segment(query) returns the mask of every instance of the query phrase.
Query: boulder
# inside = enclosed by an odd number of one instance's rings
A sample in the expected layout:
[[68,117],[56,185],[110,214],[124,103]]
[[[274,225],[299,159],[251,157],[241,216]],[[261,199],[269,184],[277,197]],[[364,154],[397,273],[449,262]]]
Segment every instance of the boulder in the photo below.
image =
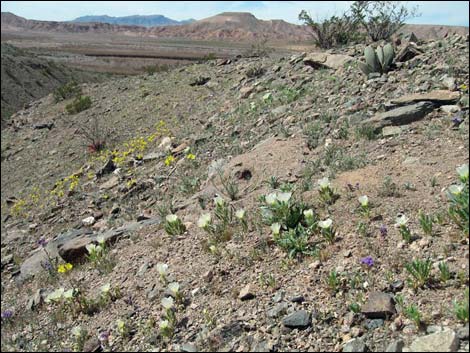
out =
[[337,69],[343,67],[346,63],[356,61],[353,57],[347,55],[339,54],[316,53],[312,53],[308,55],[303,59],[304,64],[315,68],[319,68],[324,67],[332,69]]

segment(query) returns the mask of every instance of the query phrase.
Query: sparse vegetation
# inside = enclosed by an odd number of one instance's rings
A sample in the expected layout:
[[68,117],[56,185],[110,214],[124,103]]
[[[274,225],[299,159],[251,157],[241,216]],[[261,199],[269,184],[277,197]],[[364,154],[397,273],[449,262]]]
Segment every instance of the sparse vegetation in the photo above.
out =
[[91,103],[91,98],[88,96],[79,96],[75,98],[73,102],[69,103],[65,108],[68,114],[69,114],[73,115],[83,111],[91,107],[92,101]]

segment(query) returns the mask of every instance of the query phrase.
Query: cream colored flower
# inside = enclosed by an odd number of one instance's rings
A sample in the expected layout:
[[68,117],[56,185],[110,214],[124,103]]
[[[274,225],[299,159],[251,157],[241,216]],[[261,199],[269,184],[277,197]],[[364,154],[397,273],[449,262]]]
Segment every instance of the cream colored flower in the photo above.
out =
[[168,284],[168,288],[172,294],[177,295],[179,292],[180,287],[179,283],[175,282]]
[[277,199],[277,194],[275,193],[270,193],[272,194],[268,194],[265,198],[267,204],[270,205],[274,205],[276,203]]
[[239,209],[241,210],[237,210],[235,214],[236,218],[242,220],[244,219],[245,215],[245,210],[243,209]]
[[166,309],[168,310],[174,307],[174,301],[172,297],[166,297],[161,300],[161,302],[162,306]]
[[206,228],[211,222],[211,215],[210,213],[206,213],[206,214],[201,215],[197,223],[198,227],[202,228]]
[[328,177],[324,177],[324,178],[318,180],[317,182],[319,186],[322,190],[330,187],[330,183]]
[[171,224],[172,223],[176,222],[178,219],[177,215],[171,214],[170,214],[166,216],[166,221]]
[[456,170],[461,179],[468,179],[469,175],[469,166],[466,164],[462,164],[464,165],[459,166]]
[[274,236],[275,235],[279,235],[280,233],[281,225],[278,223],[273,223],[271,226],[271,230]]
[[292,195],[292,193],[288,192],[284,193],[279,193],[277,196],[277,200],[282,203],[287,203],[290,199]]
[[462,184],[458,185],[450,185],[448,189],[451,194],[456,195],[460,195],[464,189],[464,185]]
[[400,226],[405,226],[406,224],[409,220],[405,215],[401,215],[396,218],[396,226],[402,227]]
[[162,320],[159,325],[160,329],[163,330],[167,329],[169,326],[169,321],[167,320]]
[[109,293],[111,286],[110,288],[110,283],[107,283],[101,287],[101,292],[105,294]]
[[307,209],[309,210],[304,210],[303,213],[305,218],[308,219],[312,219],[314,217],[314,213],[312,209]]
[[169,266],[167,264],[159,263],[158,263],[156,267],[158,272],[161,276],[165,276],[167,275]]
[[323,221],[319,221],[318,223],[318,226],[323,229],[328,229],[330,228],[332,224],[332,220],[329,218]]
[[364,207],[368,206],[368,201],[369,203],[368,197],[365,195],[361,196],[358,199],[362,206]]
[[221,207],[225,205],[225,201],[222,197],[218,196],[214,198],[214,201],[216,205],[217,206]]

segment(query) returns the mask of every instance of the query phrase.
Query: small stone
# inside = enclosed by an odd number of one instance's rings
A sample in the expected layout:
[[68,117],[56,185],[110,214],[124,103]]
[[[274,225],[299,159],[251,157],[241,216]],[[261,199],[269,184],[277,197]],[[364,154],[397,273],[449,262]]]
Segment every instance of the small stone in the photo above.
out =
[[142,264],[138,271],[136,275],[138,277],[142,277],[147,271],[149,267],[149,263],[148,262],[144,262],[146,263]]
[[400,292],[404,287],[404,281],[400,280],[396,280],[390,284],[390,290],[394,293]]
[[300,310],[300,311],[293,312],[293,313],[285,317],[282,321],[282,322],[285,327],[292,328],[304,329],[310,326],[311,322],[311,314],[304,310]]
[[383,137],[398,135],[402,133],[402,128],[398,126],[387,126],[382,129],[382,133]]
[[305,301],[305,299],[303,295],[295,295],[297,296],[293,296],[290,300],[292,302],[297,303],[301,303]]
[[441,111],[446,112],[444,113],[451,114],[456,113],[460,111],[460,107],[457,105],[444,105],[440,107]]
[[366,320],[365,324],[368,330],[373,330],[380,327],[384,325],[384,320],[382,319],[373,319],[371,320]]
[[198,352],[198,351],[197,347],[194,344],[186,343],[182,345],[181,346],[181,351],[184,352]]
[[252,293],[252,288],[250,284],[248,284],[241,290],[239,295],[239,299],[243,301],[252,299],[256,296]]
[[93,337],[89,339],[84,343],[83,350],[85,352],[98,352],[101,348],[101,344],[98,338],[97,337]]
[[430,334],[443,331],[443,327],[441,326],[433,325],[431,325],[426,328],[426,333],[429,334]]
[[267,316],[271,318],[275,318],[283,314],[287,311],[288,305],[287,303],[283,302],[284,303],[279,303],[275,305],[275,307],[271,309],[267,312]]
[[385,352],[402,352],[404,347],[404,341],[402,340],[396,340],[389,344],[386,349]]
[[469,323],[468,323],[463,327],[459,328],[457,331],[457,336],[458,336],[460,340],[469,340]]
[[276,304],[277,303],[281,302],[283,299],[285,294],[284,291],[279,291],[274,295],[273,300]]
[[384,319],[396,313],[395,307],[393,303],[393,300],[390,295],[380,292],[371,292],[366,303],[362,308],[362,312],[366,317],[374,319],[375,318],[382,318]]
[[213,272],[210,270],[208,271],[207,272],[203,274],[203,278],[205,282],[210,283],[212,280],[214,276]]
[[94,217],[93,216],[89,216],[91,217],[88,217],[82,220],[82,224],[86,226],[92,226],[95,222],[96,221]]
[[447,328],[446,330],[428,335],[416,338],[411,344],[409,348],[405,348],[404,351],[410,352],[449,352],[456,351],[459,346],[459,339],[454,331]]
[[343,352],[366,352],[368,349],[363,340],[358,338],[354,338],[345,343],[343,347]]
[[450,90],[451,91],[455,91],[457,88],[456,81],[454,77],[445,76],[441,81],[444,87]]
[[160,149],[164,151],[169,151],[171,148],[171,142],[172,142],[170,137],[166,136],[167,137],[164,137],[158,147]]

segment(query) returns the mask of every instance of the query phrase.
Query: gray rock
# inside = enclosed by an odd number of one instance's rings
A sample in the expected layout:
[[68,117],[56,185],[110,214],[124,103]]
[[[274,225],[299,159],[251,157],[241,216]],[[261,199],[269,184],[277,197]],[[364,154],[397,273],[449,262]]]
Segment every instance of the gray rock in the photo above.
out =
[[1,267],[2,269],[7,265],[13,261],[13,254],[8,254],[10,255],[2,256],[1,261]]
[[384,325],[384,320],[382,319],[372,319],[370,320],[366,320],[365,322],[365,326],[366,326],[368,330],[373,330],[380,327]]
[[397,340],[392,342],[387,346],[385,352],[402,352],[404,347],[404,341],[402,340]]
[[342,352],[366,352],[369,350],[368,349],[366,345],[363,341],[364,340],[357,338],[353,338],[355,339],[350,340],[344,344]]
[[186,343],[180,346],[182,352],[198,352],[196,345],[190,343]]
[[38,289],[34,295],[29,299],[27,305],[27,309],[32,310],[37,307],[40,306],[43,300],[43,296],[44,290],[42,289]]
[[398,135],[402,133],[402,128],[398,126],[385,126],[382,131],[382,135],[385,137],[391,136]]
[[401,125],[408,124],[412,122],[420,120],[433,110],[434,106],[431,102],[420,102],[415,104],[407,106],[400,107],[392,110],[377,114],[377,115],[369,119],[364,120],[362,124],[371,126],[378,130],[391,125]]
[[353,57],[347,55],[339,54],[315,53],[311,53],[303,59],[304,64],[308,65],[315,68],[320,68],[324,67],[332,69],[337,69],[343,67],[347,63],[355,61]]
[[281,115],[285,113],[289,110],[289,106],[287,105],[282,105],[272,110],[272,114],[276,115]]
[[275,307],[271,309],[267,312],[267,316],[271,318],[275,318],[287,312],[288,304],[284,302],[283,303],[279,303],[274,306]]
[[454,103],[458,101],[460,97],[460,93],[446,90],[435,90],[425,93],[419,93],[407,95],[396,99],[392,99],[391,102],[392,104],[403,105],[420,102],[432,102],[438,105],[442,105],[447,104]]
[[371,292],[368,299],[361,311],[366,317],[374,319],[377,318],[382,318],[384,319],[396,313],[395,307],[393,303],[393,300],[390,295],[380,292]]
[[458,336],[460,340],[469,340],[469,323],[468,323],[463,327],[459,328],[457,331],[457,336]]
[[305,301],[305,299],[303,295],[297,295],[293,296],[290,300],[292,302],[297,303],[301,303]]
[[451,91],[455,91],[457,88],[456,81],[454,77],[445,76],[441,81],[444,87],[450,90]]
[[446,330],[417,338],[411,343],[410,347],[405,347],[403,351],[406,352],[449,352],[456,351],[459,346],[459,339],[454,331],[447,328]]
[[292,328],[304,329],[310,326],[311,324],[311,314],[304,310],[300,310],[292,313],[287,316],[283,318],[282,322],[285,327]]
[[460,107],[457,105],[444,105],[440,107],[441,111],[442,111],[448,114],[456,113],[460,111]]

